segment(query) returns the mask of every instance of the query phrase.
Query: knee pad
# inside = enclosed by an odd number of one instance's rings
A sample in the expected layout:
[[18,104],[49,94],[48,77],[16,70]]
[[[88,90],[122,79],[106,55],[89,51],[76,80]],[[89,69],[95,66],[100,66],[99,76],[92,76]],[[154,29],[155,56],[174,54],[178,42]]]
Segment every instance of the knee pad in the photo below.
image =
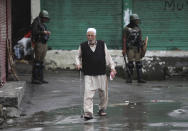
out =
[[143,62],[139,61],[137,62],[136,63],[136,68],[141,69],[142,67],[142,63]]
[[36,67],[40,67],[41,66],[41,62],[39,61],[34,61],[34,66]]
[[128,64],[128,68],[131,69],[135,68],[134,67],[133,61],[130,61]]
[[35,62],[34,66],[35,65],[37,67],[41,66],[40,65],[40,62]]

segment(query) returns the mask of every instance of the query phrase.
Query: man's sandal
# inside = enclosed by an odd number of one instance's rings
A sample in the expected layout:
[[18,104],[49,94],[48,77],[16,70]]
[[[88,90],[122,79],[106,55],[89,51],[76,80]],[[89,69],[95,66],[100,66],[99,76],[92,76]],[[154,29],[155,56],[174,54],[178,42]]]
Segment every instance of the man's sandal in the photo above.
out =
[[85,113],[83,117],[84,117],[85,120],[89,120],[94,118],[93,117],[91,113],[90,112],[86,112],[88,113]]
[[107,114],[108,113],[104,112],[104,109],[101,109],[98,111],[98,115],[101,116],[106,116]]

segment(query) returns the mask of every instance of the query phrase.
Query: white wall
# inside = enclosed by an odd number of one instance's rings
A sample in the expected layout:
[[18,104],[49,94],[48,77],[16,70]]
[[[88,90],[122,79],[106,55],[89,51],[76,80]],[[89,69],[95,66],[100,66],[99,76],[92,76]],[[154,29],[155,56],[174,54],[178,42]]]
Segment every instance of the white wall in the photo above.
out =
[[[48,69],[53,69],[51,70],[60,69],[75,69],[75,56],[77,52],[77,50],[68,51],[64,50],[51,50],[47,52],[47,55],[45,61],[47,70]],[[145,60],[148,62],[149,65],[149,62],[152,62],[154,57],[158,58],[159,57],[188,57],[188,51],[147,51],[146,54],[146,56],[142,59]],[[123,67],[124,69],[124,61],[122,55],[121,50],[109,50],[110,54],[111,54],[112,58],[118,67]],[[163,64],[165,63],[160,63]]]
[[129,24],[130,20],[130,14],[132,14],[132,9],[131,11],[128,7],[125,11],[124,9],[124,13],[123,20],[124,24],[123,27],[125,27]]
[[31,24],[32,22],[34,19],[34,18],[38,16],[40,11],[40,0],[31,0]]

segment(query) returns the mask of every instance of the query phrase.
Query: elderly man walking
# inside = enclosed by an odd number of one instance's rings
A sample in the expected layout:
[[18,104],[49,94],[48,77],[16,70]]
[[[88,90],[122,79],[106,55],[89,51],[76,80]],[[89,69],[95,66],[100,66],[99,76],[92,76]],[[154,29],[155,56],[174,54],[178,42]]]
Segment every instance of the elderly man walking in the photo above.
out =
[[109,65],[111,69],[111,74],[116,74],[115,65],[110,55],[109,55],[107,47],[104,41],[98,40],[96,40],[96,29],[94,28],[88,28],[87,31],[87,37],[88,41],[81,43],[78,50],[78,54],[76,57],[76,67],[79,71],[82,67],[82,70],[84,74],[85,83],[84,100],[84,116],[85,120],[88,120],[93,118],[93,98],[96,91],[97,90],[98,90],[100,101],[98,114],[101,116],[105,116],[107,115],[105,111],[106,107],[107,107],[108,97],[108,88],[106,72],[106,65]]

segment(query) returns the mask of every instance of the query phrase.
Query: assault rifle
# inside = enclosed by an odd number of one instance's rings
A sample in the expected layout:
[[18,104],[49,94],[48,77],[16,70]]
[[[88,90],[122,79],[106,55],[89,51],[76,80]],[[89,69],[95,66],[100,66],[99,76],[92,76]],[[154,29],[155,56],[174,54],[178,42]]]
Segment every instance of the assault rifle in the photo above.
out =
[[132,77],[131,76],[131,73],[129,69],[127,60],[125,55],[123,55],[125,64],[125,75],[127,72],[128,76]]

